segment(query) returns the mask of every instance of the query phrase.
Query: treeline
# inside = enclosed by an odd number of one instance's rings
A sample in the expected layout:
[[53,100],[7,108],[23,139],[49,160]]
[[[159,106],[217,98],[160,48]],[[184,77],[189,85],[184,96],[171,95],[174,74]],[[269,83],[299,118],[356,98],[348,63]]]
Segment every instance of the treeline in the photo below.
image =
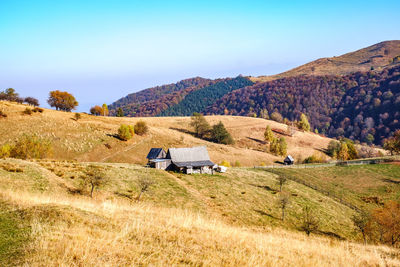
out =
[[202,88],[192,92],[185,96],[182,101],[172,106],[160,113],[160,116],[188,116],[196,112],[202,112],[209,106],[216,102],[220,98],[232,91],[241,88],[255,84],[247,78],[240,76],[237,77],[232,79],[226,79],[222,81],[216,83]]
[[312,130],[322,133],[331,137],[348,138],[362,142],[380,144],[386,138],[392,135],[395,130],[400,128],[400,65],[391,69],[386,69],[380,72],[359,72],[344,76],[303,76],[287,78],[257,84],[234,91],[226,95],[205,110],[207,114],[224,114],[262,117],[283,122],[285,118],[291,121],[298,120],[303,112],[309,119]]
[[188,93],[217,82],[212,80],[199,77],[189,79],[183,80],[177,83],[160,86],[155,87],[143,90],[137,93],[130,94],[109,105],[110,115],[116,115],[119,107],[126,116],[155,116],[159,114],[170,106],[179,103]]

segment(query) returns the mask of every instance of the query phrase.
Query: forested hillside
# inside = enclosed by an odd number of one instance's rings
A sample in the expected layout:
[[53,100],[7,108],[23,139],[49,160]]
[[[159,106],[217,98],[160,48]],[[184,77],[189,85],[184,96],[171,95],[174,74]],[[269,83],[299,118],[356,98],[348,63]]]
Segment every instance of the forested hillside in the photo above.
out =
[[115,115],[118,108],[122,108],[124,112],[125,116],[154,116],[166,109],[171,105],[175,104],[182,100],[182,98],[190,92],[209,85],[218,81],[219,80],[212,80],[199,77],[183,80],[174,84],[170,84],[146,89],[126,96],[113,103],[109,106],[110,114]]
[[285,118],[292,120],[297,120],[301,113],[305,113],[309,118],[312,128],[333,137],[346,137],[364,142],[380,144],[383,139],[391,135],[393,131],[400,128],[400,66],[378,72],[374,71],[360,72],[344,76],[301,76],[281,79],[263,83],[258,83],[253,86],[236,90],[225,96],[207,109],[207,114],[223,114],[268,117],[274,113],[274,118],[279,113]]
[[233,79],[227,79],[205,87],[192,92],[190,94],[186,95],[184,99],[178,103],[161,112],[160,116],[187,116],[191,115],[195,112],[202,112],[209,106],[216,102],[220,98],[226,94],[236,89],[242,88],[248,86],[255,84],[247,78],[240,76]]

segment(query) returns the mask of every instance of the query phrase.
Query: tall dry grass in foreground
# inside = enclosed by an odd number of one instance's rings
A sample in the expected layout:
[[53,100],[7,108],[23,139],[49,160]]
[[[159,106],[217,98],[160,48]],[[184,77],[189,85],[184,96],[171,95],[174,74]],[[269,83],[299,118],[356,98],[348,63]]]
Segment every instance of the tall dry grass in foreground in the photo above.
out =
[[207,219],[195,214],[176,209],[159,208],[147,205],[132,205],[127,202],[114,202],[103,200],[92,200],[82,197],[38,195],[27,192],[3,191],[0,197],[24,210],[31,223],[34,240],[26,256],[26,265],[33,266],[114,266],[151,265],[161,266],[178,265],[235,266],[389,266],[400,266],[399,251],[381,246],[367,246],[317,237],[308,237],[302,234],[273,229],[258,231],[229,226],[213,219]]

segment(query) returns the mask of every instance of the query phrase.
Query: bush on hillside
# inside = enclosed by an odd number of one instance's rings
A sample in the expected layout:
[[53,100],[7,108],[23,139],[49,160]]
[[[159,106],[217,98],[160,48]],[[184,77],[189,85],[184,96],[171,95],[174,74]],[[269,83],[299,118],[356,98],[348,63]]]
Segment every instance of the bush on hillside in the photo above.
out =
[[36,135],[24,135],[13,145],[11,145],[10,157],[22,159],[40,159],[45,158],[50,156],[53,150],[51,142],[49,140],[41,138]]
[[12,148],[12,146],[8,144],[6,144],[0,147],[0,158],[6,158],[10,157]]
[[304,159],[303,163],[307,164],[312,163],[325,163],[326,161],[327,160],[320,155],[312,154],[314,155],[310,156],[305,159]]
[[32,109],[28,108],[26,108],[22,113],[25,115],[32,115]]
[[121,140],[126,141],[130,140],[134,135],[135,134],[133,126],[129,125],[122,124],[118,130],[118,136]]
[[42,108],[36,107],[31,111],[36,112],[43,113],[44,111],[44,109]]
[[213,126],[211,132],[211,136],[214,142],[222,144],[226,144],[226,145],[235,143],[232,137],[228,131],[226,129],[222,122],[220,121],[219,123]]
[[0,118],[6,118],[7,117],[7,113],[6,115],[1,109],[0,112]]
[[219,164],[220,166],[231,167],[231,165],[229,161],[224,160]]
[[81,119],[81,114],[79,113],[75,113],[74,118],[77,122],[79,119]]
[[146,134],[147,133],[149,128],[148,129],[147,123],[141,120],[137,122],[134,126],[134,132],[139,135],[141,135],[141,136]]

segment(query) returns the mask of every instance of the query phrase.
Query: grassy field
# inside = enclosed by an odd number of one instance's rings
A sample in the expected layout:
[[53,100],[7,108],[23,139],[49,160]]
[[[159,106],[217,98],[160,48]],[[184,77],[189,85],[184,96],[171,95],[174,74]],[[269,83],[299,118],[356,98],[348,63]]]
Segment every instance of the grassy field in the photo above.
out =
[[[146,156],[151,147],[162,147],[166,149],[170,147],[182,147],[206,145],[212,160],[217,163],[226,160],[233,164],[237,161],[243,166],[252,166],[272,163],[283,158],[265,152],[267,147],[263,140],[263,134],[266,126],[285,131],[287,126],[276,122],[257,118],[226,116],[212,116],[206,117],[210,124],[215,124],[222,121],[233,136],[236,144],[227,146],[210,142],[196,138],[191,134],[190,117],[134,118],[100,117],[83,114],[81,119],[77,121],[73,119],[74,113],[64,112],[47,109],[42,113],[35,113],[31,115],[23,115],[22,111],[28,106],[0,101],[0,108],[8,117],[1,119],[0,136],[0,145],[13,141],[24,134],[37,134],[52,141],[54,148],[53,158],[59,160],[68,160],[75,159],[79,161],[104,162],[121,162],[142,164],[146,162]],[[288,151],[295,159],[299,160],[316,153],[321,155],[321,150],[326,148],[330,139],[312,133],[296,132],[293,137],[286,136]],[[121,124],[133,124],[140,120],[144,120],[150,127],[149,133],[144,136],[136,136],[127,142],[121,141],[114,137]]]
[[361,209],[369,210],[377,207],[390,200],[400,201],[400,166],[396,164],[376,164],[372,165],[366,165],[335,167],[329,167],[309,169],[273,169],[274,173],[284,175],[290,178],[298,179],[317,187]]
[[[295,181],[290,181],[282,188],[291,195],[286,219],[282,223],[276,201],[279,194],[275,174],[252,168],[230,168],[227,173],[215,175],[186,175],[145,168],[139,165],[120,163],[92,163],[49,160],[27,161],[12,159],[0,160],[0,198],[1,204],[0,225],[5,225],[0,232],[0,246],[5,252],[0,257],[2,265],[24,264],[35,266],[74,265],[82,266],[117,265],[172,265],[285,266],[289,265],[304,266],[398,266],[400,262],[400,250],[381,246],[366,246],[352,242],[361,240],[350,220],[355,211],[320,192]],[[356,203],[356,196],[374,196],[380,189],[382,180],[391,179],[397,181],[400,167],[393,165],[370,165],[313,169],[319,176],[312,181],[323,187],[329,175],[336,174],[344,175],[344,179],[337,179],[346,190],[342,192]],[[87,187],[81,191],[81,177],[88,165],[101,167],[108,181],[94,191],[94,197],[90,198]],[[298,231],[301,209],[306,205],[312,206],[320,221],[320,230],[309,237]],[[135,199],[139,192],[135,182],[141,177],[151,177],[156,182],[138,204]],[[365,176],[364,180],[369,182],[360,190],[354,185],[359,183],[359,175]],[[396,184],[387,199],[397,199],[399,191]],[[11,252],[15,255],[11,262],[6,261]],[[11,238],[12,242],[3,242]]]

